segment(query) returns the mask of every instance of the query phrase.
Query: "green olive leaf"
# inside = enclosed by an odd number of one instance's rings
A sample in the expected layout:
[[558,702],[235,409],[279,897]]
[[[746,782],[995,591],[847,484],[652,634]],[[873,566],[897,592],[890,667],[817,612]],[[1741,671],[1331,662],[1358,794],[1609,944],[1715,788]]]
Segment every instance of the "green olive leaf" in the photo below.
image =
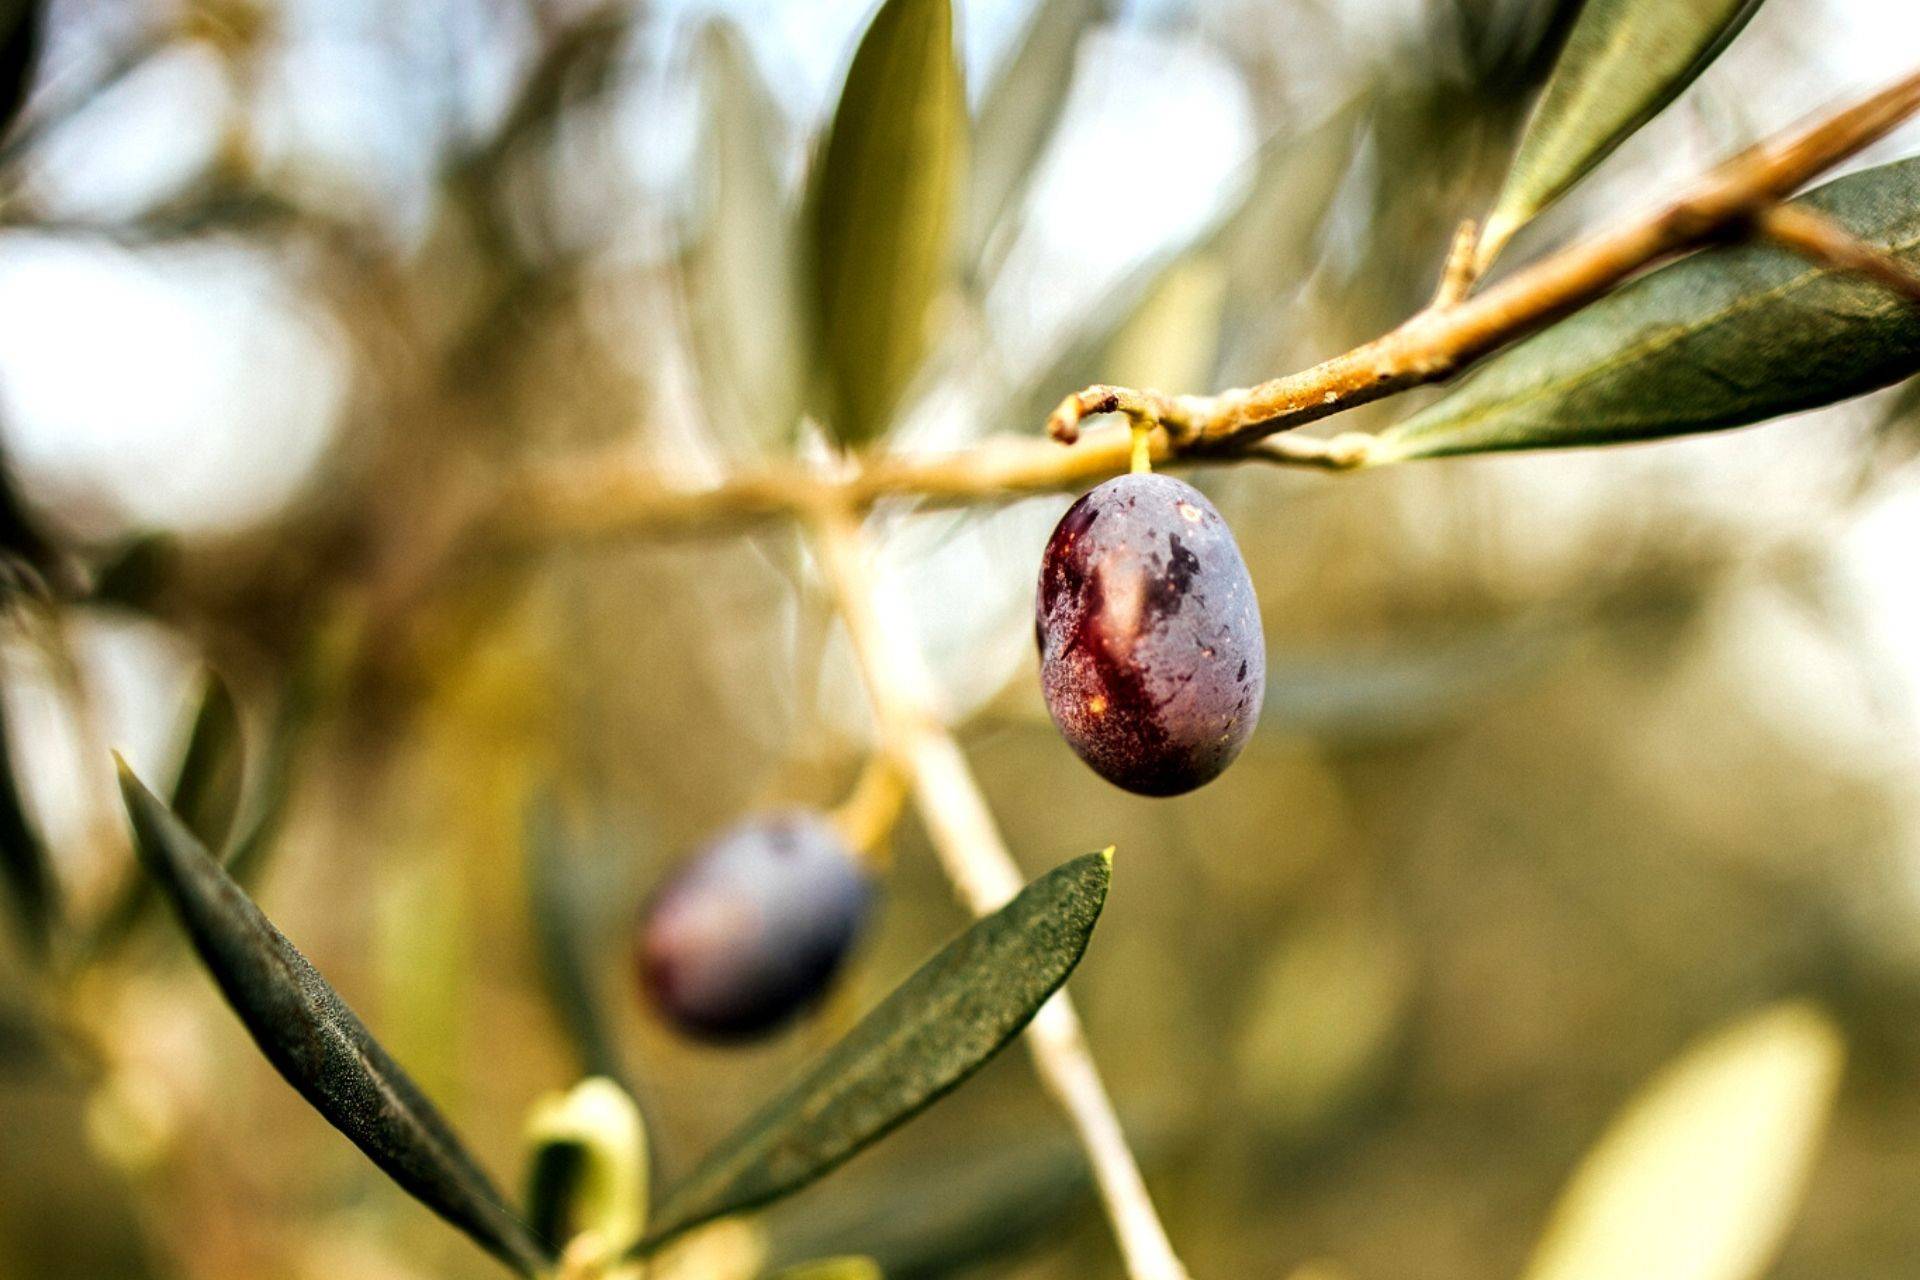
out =
[[[1373,463],[1488,451],[1609,444],[1729,428],[1836,402],[1896,382],[1920,369],[1920,307],[1859,276],[1836,272],[1769,245],[1746,244],[1710,249],[1647,275],[1488,361],[1453,392],[1382,433],[1367,457]],[[1920,157],[1871,169],[1833,181],[1798,200],[1908,263],[1920,263]]]
[[1483,270],[1509,238],[1666,106],[1700,75],[1754,15],[1762,0],[1588,0],[1574,24],[1540,102],[1530,118],[1500,194],[1482,232],[1478,255]]
[[1005,1259],[1053,1235],[1094,1203],[1093,1179],[1082,1147],[1069,1137],[985,1142],[972,1149],[915,1160],[908,1167],[869,1172],[858,1185],[847,1187],[834,1203],[776,1217],[769,1227],[775,1261],[798,1260],[855,1248],[875,1260],[888,1280],[931,1280],[979,1272],[986,1263]]
[[594,893],[581,874],[579,843],[555,795],[543,792],[529,804],[525,817],[526,886],[543,977],[549,996],[587,1074],[625,1083],[622,1061],[606,1022],[590,949],[602,933],[588,908]]
[[[310,656],[291,677],[260,756],[257,779],[249,786],[240,717],[230,691],[217,674],[209,671],[169,804],[203,845],[222,852],[227,871],[243,888],[256,881],[271,851],[292,790],[292,764],[301,736],[314,712],[319,682],[317,665]],[[104,957],[140,933],[156,901],[154,881],[136,866],[92,927],[84,944],[89,958]]]
[[223,848],[240,802],[244,760],[243,738],[238,708],[227,683],[216,673],[208,671],[175,782],[170,807],[209,850]]
[[1006,67],[984,94],[976,130],[970,177],[966,261],[977,266],[994,232],[1029,188],[1037,162],[1057,126],[1069,93],[1082,32],[1107,17],[1111,0],[1041,0]]
[[709,1220],[769,1203],[824,1175],[955,1088],[1012,1040],[1067,978],[1084,952],[1106,897],[1112,871],[1110,850],[1077,858],[1032,882],[1001,910],[976,922],[904,982],[800,1080],[723,1141],[664,1198],[642,1251]]
[[291,1085],[398,1185],[508,1265],[528,1276],[541,1273],[553,1254],[514,1213],[444,1119],[320,975],[260,911],[180,819],[121,763],[121,787],[141,859],[170,901],[211,975],[265,1056]]
[[1175,391],[1209,384],[1217,354],[1228,281],[1223,263],[1206,253],[1193,253],[1175,261],[1159,278],[1130,321],[1115,334],[1103,358],[1104,371],[1097,381]]
[[44,844],[30,822],[18,787],[4,715],[0,712],[0,872],[24,945],[33,956],[43,959],[48,955],[61,913],[61,894]]
[[45,0],[0,0],[0,134],[4,134],[13,123],[27,97],[42,42]]
[[689,327],[703,388],[703,402],[722,420],[714,424],[731,436],[764,448],[780,448],[791,440],[802,409],[806,366],[795,220],[782,176],[782,149],[789,130],[737,27],[716,19],[703,30],[698,55],[704,118],[702,141],[702,219],[687,264]]
[[886,1280],[885,1274],[874,1260],[865,1256],[851,1255],[814,1260],[784,1268],[768,1276],[766,1280]]
[[1766,1273],[1797,1207],[1810,1165],[1826,1128],[1844,1061],[1844,1044],[1831,1019],[1810,1004],[1785,1003],[1760,1012],[1694,1046],[1658,1075],[1618,1116],[1581,1164],[1558,1203],[1525,1275],[1530,1280],[1754,1280]]
[[954,47],[951,0],[885,0],[855,52],[809,195],[815,336],[820,358],[819,400],[823,417],[837,439],[852,447],[881,438],[929,347],[929,327],[934,305],[952,278],[953,245],[964,164],[967,121],[962,78]]
[[[241,798],[244,770],[244,750],[239,712],[228,685],[216,672],[207,671],[169,804],[203,846],[215,850],[222,849]],[[155,882],[134,867],[111,905],[102,914],[91,935],[91,950],[99,955],[131,935],[151,911],[155,901]]]
[[[1273,305],[1285,290],[1295,286],[1313,257],[1313,242],[1351,161],[1354,139],[1365,116],[1365,103],[1355,100],[1310,127],[1272,138],[1246,166],[1242,192],[1193,238],[1176,249],[1154,255],[1121,275],[1082,313],[1086,318],[1011,391],[998,420],[1038,424],[1071,390],[1097,383],[1112,382],[1178,392],[1205,385],[1223,353],[1229,366],[1249,372],[1267,369],[1277,342],[1274,330],[1298,322],[1295,309]],[[1134,369],[1149,376],[1143,381],[1129,380],[1115,364],[1138,364],[1132,356],[1152,340],[1146,336],[1158,323],[1152,314],[1172,297],[1204,331],[1180,339],[1187,351],[1179,369]],[[1224,296],[1212,298],[1220,274],[1225,276]],[[1154,380],[1168,376],[1184,380],[1172,385]]]

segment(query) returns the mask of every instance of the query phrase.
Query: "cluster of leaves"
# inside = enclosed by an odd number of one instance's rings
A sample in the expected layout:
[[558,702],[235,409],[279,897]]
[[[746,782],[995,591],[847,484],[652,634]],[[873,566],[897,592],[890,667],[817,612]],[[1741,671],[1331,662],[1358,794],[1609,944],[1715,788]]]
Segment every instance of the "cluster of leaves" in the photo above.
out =
[[[1715,248],[1650,274],[1482,365],[1455,392],[1392,426],[1369,457],[1374,463],[1506,450],[1613,444],[1736,427],[1839,401],[1901,381],[1920,370],[1920,307],[1883,286],[1769,244],[1751,243]],[[1675,4],[1641,0],[1593,0],[1583,10],[1526,131],[1479,243],[1478,266],[1488,266],[1512,235],[1564,194],[1699,76],[1759,9],[1759,0],[1698,0]],[[1902,264],[1920,263],[1920,159],[1884,164],[1828,183],[1793,202]]]
[[[764,1205],[812,1182],[949,1092],[1015,1037],[1079,962],[1104,902],[1110,875],[1110,853],[1085,855],[1040,878],[999,911],[975,924],[902,984],[798,1082],[763,1108],[664,1193],[653,1213],[617,1193],[642,1194],[643,1143],[609,1139],[614,1123],[590,1119],[584,1139],[551,1119],[539,1120],[530,1210],[516,1213],[441,1115],[321,976],[263,915],[183,820],[123,768],[122,783],[142,862],[170,899],[204,963],[268,1060],[327,1119],[402,1187],[511,1267],[530,1276],[549,1270],[567,1241],[544,1235],[531,1224],[590,1224],[613,1235],[601,1244],[642,1257],[703,1223]],[[593,1207],[568,1206],[569,1197],[591,1197]],[[579,1174],[598,1158],[602,1169],[594,1178]],[[558,1148],[581,1150],[576,1160]]]

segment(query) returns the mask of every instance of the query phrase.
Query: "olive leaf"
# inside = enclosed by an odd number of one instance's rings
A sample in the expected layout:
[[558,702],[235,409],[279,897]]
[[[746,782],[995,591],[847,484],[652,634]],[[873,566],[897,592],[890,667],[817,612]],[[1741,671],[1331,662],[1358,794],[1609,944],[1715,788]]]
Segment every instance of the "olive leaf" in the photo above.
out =
[[846,1209],[836,1212],[825,1206],[776,1218],[770,1229],[775,1260],[804,1259],[855,1247],[878,1263],[888,1280],[935,1280],[978,1271],[986,1262],[1005,1258],[1056,1232],[1093,1201],[1093,1180],[1083,1148],[1069,1137],[1019,1142],[998,1141],[959,1153],[949,1151],[936,1161],[918,1159],[905,1168],[872,1175],[836,1199]]
[[120,762],[121,785],[140,857],[173,905],[209,972],[268,1060],[306,1100],[402,1188],[523,1275],[539,1273],[552,1253],[513,1212],[440,1114],[371,1035],[325,980],[268,920],[184,824]]
[[606,1027],[601,997],[586,950],[599,931],[588,917],[589,888],[581,882],[578,850],[556,796],[543,792],[528,805],[525,822],[527,892],[541,964],[541,971],[549,996],[576,1049],[585,1072],[624,1082],[622,1060]]
[[1758,8],[1761,0],[1588,0],[1574,24],[1541,100],[1529,121],[1500,194],[1484,226],[1477,252],[1483,270],[1512,235],[1562,194],[1683,91],[1735,37]]
[[227,683],[216,673],[208,671],[169,806],[208,849],[219,849],[224,845],[239,805],[244,761],[243,739],[237,706]]
[[[1230,364],[1249,370],[1266,368],[1273,350],[1274,298],[1298,278],[1351,159],[1354,139],[1365,116],[1365,103],[1356,100],[1307,129],[1272,138],[1246,166],[1242,193],[1200,232],[1177,249],[1152,256],[1121,275],[1081,312],[1087,318],[1011,392],[998,418],[1015,423],[1039,423],[1067,391],[1100,382],[1151,385],[1170,391],[1188,390],[1206,380],[1169,386],[1127,380],[1115,373],[1115,359],[1129,360],[1129,330],[1139,334],[1155,325],[1149,313],[1171,295],[1197,306],[1198,319],[1213,335],[1206,348],[1227,344]],[[1206,281],[1215,271],[1225,271],[1225,296],[1215,302]],[[1189,367],[1198,367],[1201,343],[1193,344]],[[1282,309],[1280,325],[1294,322],[1292,309]],[[1204,362],[1210,375],[1218,353],[1209,351]]]
[[872,1258],[862,1256],[844,1256],[815,1260],[784,1268],[770,1275],[766,1280],[886,1280],[885,1274]]
[[[1838,273],[1768,244],[1714,248],[1649,274],[1489,361],[1452,393],[1385,431],[1368,454],[1370,463],[1499,450],[1610,444],[1739,426],[1827,404],[1882,387],[1920,370],[1920,307],[1852,274]],[[1920,159],[1910,159],[1843,177],[1794,202],[1827,215],[1866,241],[1910,262],[1920,264]]]
[[1033,882],[1001,910],[978,921],[903,983],[799,1081],[722,1142],[663,1199],[643,1251],[711,1219],[766,1204],[822,1176],[952,1090],[1007,1044],[1064,982],[1083,954],[1105,899],[1111,875],[1111,849],[1072,860]]
[[795,214],[789,206],[782,174],[781,148],[788,128],[737,27],[716,19],[703,29],[698,53],[703,109],[703,220],[687,264],[689,326],[706,400],[734,435],[769,447],[789,442],[801,412],[806,360],[797,264]]
[[952,275],[953,239],[964,164],[967,119],[961,72],[955,55],[951,0],[885,0],[855,52],[809,195],[815,336],[820,358],[820,397],[823,417],[841,443],[859,446],[881,437],[928,349],[930,312]]
[[1108,15],[1110,0],[1041,0],[1028,24],[1010,61],[983,96],[975,137],[970,174],[966,261],[977,266],[994,232],[1028,189],[1041,153],[1054,132],[1069,94],[1082,32]]
[[43,959],[49,951],[61,911],[59,887],[44,845],[29,820],[18,786],[3,709],[0,709],[0,872],[25,945],[32,954]]
[[0,134],[4,134],[16,118],[27,97],[42,41],[44,18],[44,0],[0,0]]
[[[228,685],[216,672],[207,671],[169,805],[201,843],[210,849],[220,850],[227,836],[241,796],[244,771],[244,747],[238,710]],[[97,955],[130,935],[151,910],[155,899],[155,882],[135,868],[93,929],[90,949]]]
[[1098,380],[1122,385],[1175,390],[1209,384],[1216,359],[1228,281],[1223,263],[1206,253],[1192,253],[1177,260],[1161,275],[1134,315],[1114,336],[1103,359],[1104,369]]
[[1826,1015],[1810,1005],[1786,1002],[1759,1013],[1695,1046],[1662,1072],[1619,1116],[1581,1164],[1558,1204],[1526,1272],[1526,1280],[1755,1280],[1766,1271],[1788,1226],[1830,1112],[1845,1055],[1839,1032]]

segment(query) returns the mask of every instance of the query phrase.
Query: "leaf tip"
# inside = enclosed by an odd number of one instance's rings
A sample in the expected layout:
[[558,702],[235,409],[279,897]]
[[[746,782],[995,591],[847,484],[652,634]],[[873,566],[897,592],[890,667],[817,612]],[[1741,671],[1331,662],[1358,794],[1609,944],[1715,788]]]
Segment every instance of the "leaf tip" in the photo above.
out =
[[1115,852],[1117,847],[1111,844],[1098,851],[1099,855],[1106,867],[1110,870],[1112,866]]

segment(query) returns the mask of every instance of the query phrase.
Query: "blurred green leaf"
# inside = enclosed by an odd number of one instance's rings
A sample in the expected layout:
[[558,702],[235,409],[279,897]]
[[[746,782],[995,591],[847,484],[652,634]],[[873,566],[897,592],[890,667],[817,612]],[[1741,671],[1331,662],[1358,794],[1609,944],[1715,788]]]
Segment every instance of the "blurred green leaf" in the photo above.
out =
[[277,844],[276,840],[293,796],[295,764],[322,706],[322,700],[338,673],[335,667],[341,657],[328,637],[308,641],[309,646],[289,676],[259,763],[258,778],[240,806],[237,829],[225,852],[225,869],[242,887],[257,884]]
[[1057,125],[1070,89],[1082,33],[1109,15],[1109,0],[1040,0],[1009,63],[984,95],[975,132],[970,179],[966,262],[978,264],[996,228],[1029,188],[1037,162]]
[[543,1270],[551,1252],[511,1210],[447,1123],[306,959],[286,940],[192,834],[122,763],[121,785],[141,859],[168,896],[206,966],[265,1056],[301,1095],[401,1187],[510,1266],[529,1276]]
[[59,888],[44,845],[29,820],[19,788],[4,714],[0,712],[0,876],[5,880],[8,896],[25,945],[33,955],[42,959],[48,954],[61,912]]
[[804,1258],[856,1246],[878,1263],[889,1280],[942,1280],[1011,1254],[1058,1230],[1075,1210],[1092,1203],[1093,1183],[1084,1152],[1072,1139],[997,1143],[937,1161],[921,1160],[850,1190],[838,1200],[851,1208],[840,1214],[823,1205],[777,1219],[771,1231],[778,1258]]
[[1289,1134],[1306,1131],[1349,1104],[1375,1077],[1402,1023],[1411,994],[1413,967],[1405,940],[1394,922],[1376,909],[1341,904],[1313,910],[1283,936],[1278,946],[1260,962],[1251,985],[1251,1003],[1234,1048],[1236,1074],[1249,1114]]
[[954,51],[951,0],[885,0],[854,55],[810,193],[815,334],[819,352],[823,416],[837,439],[848,445],[866,444],[882,436],[929,347],[930,312],[950,279],[954,256],[952,241],[963,172],[967,120],[961,73]]
[[1790,1003],[1773,1007],[1709,1038],[1669,1066],[1633,1100],[1586,1157],[1559,1202],[1525,1276],[1530,1280],[1752,1280],[1766,1272],[1799,1202],[1807,1170],[1826,1126],[1845,1055],[1839,1032],[1826,1015],[1810,1005]]
[[530,1151],[527,1219],[541,1239],[566,1242],[582,1232],[593,1231],[609,1257],[630,1248],[644,1227],[648,1199],[649,1161],[643,1118],[632,1098],[613,1080],[594,1076],[564,1093],[551,1094],[537,1102],[528,1119]]
[[705,120],[701,152],[705,167],[704,222],[688,264],[690,328],[703,382],[704,400],[740,438],[775,448],[790,441],[801,412],[806,366],[794,219],[782,178],[782,146],[787,127],[738,29],[728,22],[716,19],[703,30],[699,54]]
[[0,135],[4,134],[12,125],[27,97],[42,42],[45,6],[42,0],[0,0]]
[[[1920,369],[1920,307],[1856,276],[1837,273],[1769,245],[1714,248],[1652,273],[1487,362],[1453,393],[1384,432],[1371,459],[1384,462],[1485,451],[1607,444],[1739,426],[1841,400],[1898,381]],[[1856,173],[1827,184],[1797,202],[1835,219],[1862,238],[1910,262],[1920,263],[1920,158]]]
[[1483,228],[1478,257],[1483,268],[1520,227],[1543,210],[1685,89],[1735,37],[1758,8],[1761,0],[1587,0],[1573,27],[1538,106],[1527,125],[1501,193]]
[[1111,850],[1076,859],[1035,880],[998,912],[975,923],[902,984],[798,1082],[716,1147],[665,1199],[646,1244],[651,1247],[708,1220],[768,1203],[820,1177],[954,1089],[1016,1036],[1079,963],[1105,899],[1111,875]]
[[1219,339],[1222,313],[1228,281],[1220,260],[1201,252],[1180,258],[1161,275],[1128,323],[1116,334],[1104,358],[1105,372],[1096,380],[1176,392],[1201,389],[1210,381]]
[[1244,197],[1204,240],[1204,251],[1222,265],[1229,286],[1221,322],[1222,374],[1228,382],[1270,377],[1275,363],[1295,338],[1301,310],[1291,303],[1321,256],[1322,227],[1350,169],[1373,104],[1362,94],[1304,130],[1289,130],[1265,143],[1250,163]]
[[[224,851],[224,865],[237,884],[246,887],[256,882],[272,850],[292,789],[292,767],[301,737],[314,713],[321,675],[311,654],[292,675],[267,740],[253,786],[244,786],[245,756],[238,718],[229,692],[213,673],[195,721],[173,796],[173,808],[187,820],[190,829],[208,845],[200,824],[218,817],[222,803],[213,799],[226,785],[215,781],[216,774],[231,770],[235,789],[226,820],[231,836]],[[153,881],[135,866],[112,903],[102,911],[87,940],[86,951],[92,958],[108,954],[140,931],[155,902]],[[189,809],[212,804],[214,812],[189,818]],[[182,797],[200,792],[207,798],[186,803]]]
[[145,533],[133,536],[116,548],[94,574],[92,594],[95,599],[149,611],[178,570],[181,554],[179,539],[172,533]]
[[843,1256],[812,1261],[785,1268],[770,1275],[766,1280],[887,1280],[881,1269],[871,1258],[863,1256]]
[[[206,671],[201,693],[169,804],[203,845],[218,851],[225,840],[241,797],[244,772],[244,747],[239,715],[228,685],[215,671]],[[134,867],[114,901],[101,915],[92,932],[90,950],[97,954],[130,936],[151,911],[155,901],[155,882]]]
[[526,812],[525,829],[527,891],[545,986],[587,1073],[623,1082],[623,1066],[612,1036],[608,1033],[590,949],[599,932],[587,909],[591,888],[581,882],[578,849],[557,798],[549,792],[536,796]]
[[[1212,345],[1229,344],[1236,368],[1247,368],[1247,377],[1266,376],[1277,330],[1293,322],[1294,312],[1274,302],[1297,285],[1311,258],[1313,242],[1352,159],[1352,140],[1364,116],[1363,105],[1355,102],[1302,134],[1288,134],[1268,142],[1249,164],[1243,194],[1185,246],[1147,260],[1123,275],[1083,312],[1087,319],[1012,393],[999,421],[1037,424],[1072,390],[1102,381],[1151,386],[1170,391],[1198,390],[1212,380],[1214,352],[1207,352],[1205,374],[1174,372],[1192,380],[1177,384],[1131,382],[1115,373],[1115,360],[1132,363],[1146,339],[1127,339],[1129,331],[1144,335],[1158,323],[1152,315],[1170,295],[1185,292],[1192,301],[1202,301],[1208,291],[1188,288],[1179,282],[1201,283],[1216,269],[1224,273],[1227,288],[1212,322]],[[1191,344],[1182,365],[1197,369],[1199,344]]]
[[201,843],[216,851],[224,845],[240,802],[244,769],[244,744],[239,714],[228,684],[216,672],[208,671],[169,805]]

